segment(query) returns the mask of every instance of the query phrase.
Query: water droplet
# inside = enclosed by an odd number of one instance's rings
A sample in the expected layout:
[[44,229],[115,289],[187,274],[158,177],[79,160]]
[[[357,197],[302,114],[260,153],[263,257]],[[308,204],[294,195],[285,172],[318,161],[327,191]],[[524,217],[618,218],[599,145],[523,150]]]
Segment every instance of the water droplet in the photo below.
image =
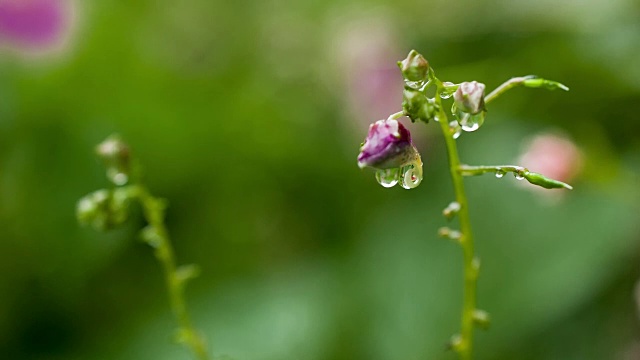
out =
[[502,178],[505,174],[506,173],[502,170],[501,169],[497,170],[495,174],[496,178]]
[[465,113],[460,117],[460,124],[463,131],[471,132],[477,130],[483,124],[485,115],[484,110],[479,113],[474,115]]
[[376,171],[375,176],[376,179],[379,184],[386,188],[394,187],[399,181],[400,169],[395,168],[393,169],[388,169],[380,170]]
[[449,123],[449,128],[453,139],[456,139],[460,137],[462,129],[458,122],[454,120]]
[[419,89],[426,84],[422,81],[415,81],[405,80],[405,84],[410,87],[414,89]]
[[452,87],[456,85],[450,82],[445,82],[442,84],[445,88],[440,92],[440,97],[445,100],[450,98],[453,95],[454,91],[452,91],[446,88],[447,87]]
[[525,178],[524,175],[519,172],[514,172],[514,175],[517,180],[523,180]]
[[412,164],[402,167],[401,177],[401,186],[406,189],[412,189],[418,186],[421,182],[423,178],[422,170],[422,166],[421,162]]
[[458,110],[454,103],[452,107],[452,112],[454,116],[458,121],[464,131],[471,132],[477,130],[484,122],[485,115],[485,111],[481,111],[477,114],[471,114],[463,112]]

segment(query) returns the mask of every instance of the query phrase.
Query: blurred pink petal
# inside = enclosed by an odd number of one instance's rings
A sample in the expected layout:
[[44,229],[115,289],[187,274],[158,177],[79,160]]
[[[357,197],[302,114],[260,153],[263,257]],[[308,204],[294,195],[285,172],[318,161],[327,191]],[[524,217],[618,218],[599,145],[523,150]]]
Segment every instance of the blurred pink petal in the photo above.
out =
[[[549,178],[571,184],[569,183],[581,172],[583,164],[583,156],[580,150],[572,141],[565,137],[557,134],[549,133],[537,135],[528,141],[523,153],[518,160],[518,164],[527,168],[531,171],[539,173]],[[537,187],[527,186],[528,189],[537,190],[546,195],[560,197],[564,192],[551,191]]]
[[390,114],[401,110],[402,79],[400,71],[396,64],[405,50],[399,49],[399,40],[394,31],[393,21],[386,12],[378,11],[368,11],[344,16],[341,24],[336,27],[335,41],[338,45],[338,52],[335,56],[339,61],[339,66],[342,73],[340,78],[344,79],[346,104],[353,116],[362,124],[368,124],[377,119],[385,118]]
[[574,143],[565,137],[553,134],[542,134],[534,137],[530,142],[520,159],[519,164],[527,168],[532,171],[540,173],[550,178],[565,182],[571,181],[580,171],[582,167],[582,154]]

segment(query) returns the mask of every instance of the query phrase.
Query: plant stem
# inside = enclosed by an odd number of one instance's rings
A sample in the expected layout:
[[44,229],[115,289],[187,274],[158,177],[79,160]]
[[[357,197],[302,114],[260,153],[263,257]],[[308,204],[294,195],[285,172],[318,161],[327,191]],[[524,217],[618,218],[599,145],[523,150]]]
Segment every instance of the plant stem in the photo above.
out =
[[460,209],[458,213],[461,232],[461,236],[459,242],[463,250],[464,274],[463,308],[461,319],[461,329],[459,342],[453,346],[458,352],[462,360],[471,360],[473,345],[474,314],[476,307],[476,292],[479,263],[474,254],[474,246],[473,237],[469,215],[468,203],[464,187],[463,178],[459,171],[460,163],[456,141],[451,135],[447,116],[443,109],[442,102],[440,95],[443,89],[442,83],[434,77],[436,79],[437,89],[435,98],[438,109],[438,116],[440,125],[444,136],[448,154],[450,172],[455,192],[456,200],[460,205]]
[[459,165],[458,171],[461,175],[466,176],[472,176],[481,175],[487,173],[493,173],[500,172],[507,173],[505,172],[519,173],[523,173],[529,171],[525,168],[520,166],[510,165],[484,166],[479,166]]
[[146,238],[145,241],[155,248],[155,256],[161,264],[164,271],[166,284],[169,295],[171,307],[179,325],[178,334],[178,340],[186,345],[192,352],[196,359],[200,360],[204,360],[208,359],[207,349],[204,341],[193,326],[186,304],[184,294],[185,276],[180,276],[179,270],[176,265],[174,251],[164,221],[164,212],[165,206],[164,202],[160,199],[153,197],[143,185],[133,185],[132,189],[142,205],[144,216],[150,226],[146,229],[153,232],[153,242]]
[[561,188],[572,190],[572,186],[561,181],[548,178],[541,174],[531,172],[526,168],[519,166],[509,165],[487,166],[476,166],[460,165],[458,168],[458,172],[463,176],[475,176],[487,173],[494,173],[503,175],[508,172],[514,173],[520,180],[525,179],[531,183],[548,189]]
[[533,76],[523,76],[521,77],[515,77],[508,80],[499,86],[484,98],[485,105],[501,95],[505,92],[512,88],[523,84],[525,80],[533,78]]

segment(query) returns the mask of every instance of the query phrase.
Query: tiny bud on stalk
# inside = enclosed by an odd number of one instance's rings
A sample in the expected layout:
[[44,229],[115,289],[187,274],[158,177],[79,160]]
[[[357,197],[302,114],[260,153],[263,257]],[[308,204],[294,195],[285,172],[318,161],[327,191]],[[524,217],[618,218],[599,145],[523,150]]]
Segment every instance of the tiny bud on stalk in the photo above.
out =
[[484,102],[484,97],[485,85],[475,81],[470,82],[465,82],[460,85],[453,95],[454,97],[456,108],[460,111],[474,115],[479,113],[484,110],[485,105]]
[[112,135],[96,147],[96,153],[104,162],[107,169],[107,176],[114,184],[119,186],[124,185],[129,181],[130,173],[130,150],[128,145],[122,141],[118,135]]
[[398,62],[398,66],[400,67],[403,77],[407,80],[412,81],[426,81],[428,78],[429,63],[424,57],[415,50],[411,50],[407,57],[403,60]]

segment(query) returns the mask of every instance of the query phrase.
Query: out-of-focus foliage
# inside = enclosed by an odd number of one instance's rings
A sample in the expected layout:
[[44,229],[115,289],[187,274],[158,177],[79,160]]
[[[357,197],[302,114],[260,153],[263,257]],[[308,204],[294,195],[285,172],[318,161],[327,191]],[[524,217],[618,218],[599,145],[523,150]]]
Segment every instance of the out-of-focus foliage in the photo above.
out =
[[492,314],[492,329],[478,334],[478,359],[638,359],[638,319],[633,294],[640,258],[639,198],[640,134],[637,105],[640,101],[640,6],[635,1],[380,1],[372,2],[313,1],[96,1],[75,3],[74,32],[62,51],[26,55],[12,48],[0,54],[0,354],[9,359],[188,359],[188,353],[171,342],[172,321],[160,271],[148,248],[135,238],[142,221],[135,215],[128,228],[103,235],[75,224],[74,203],[84,194],[108,184],[92,147],[112,132],[121,133],[143,164],[148,187],[170,200],[167,219],[180,263],[200,263],[203,275],[191,284],[188,294],[196,325],[205,332],[215,355],[239,359],[454,359],[444,348],[449,336],[457,329],[461,294],[460,254],[458,248],[436,237],[437,229],[447,223],[440,212],[452,199],[444,149],[436,127],[408,123],[425,162],[425,178],[417,190],[384,189],[375,183],[372,172],[358,170],[355,155],[369,123],[401,109],[401,77],[396,64],[412,47],[424,54],[441,79],[454,82],[478,80],[491,89],[512,76],[534,74],[561,81],[572,89],[567,93],[518,88],[490,105],[484,127],[459,139],[462,160],[470,164],[512,164],[519,156],[525,139],[541,132],[561,132],[581,150],[583,165],[571,192],[553,191],[551,197],[531,191],[509,176],[499,180],[489,176],[467,179],[472,219],[483,264],[479,286],[479,305]]

